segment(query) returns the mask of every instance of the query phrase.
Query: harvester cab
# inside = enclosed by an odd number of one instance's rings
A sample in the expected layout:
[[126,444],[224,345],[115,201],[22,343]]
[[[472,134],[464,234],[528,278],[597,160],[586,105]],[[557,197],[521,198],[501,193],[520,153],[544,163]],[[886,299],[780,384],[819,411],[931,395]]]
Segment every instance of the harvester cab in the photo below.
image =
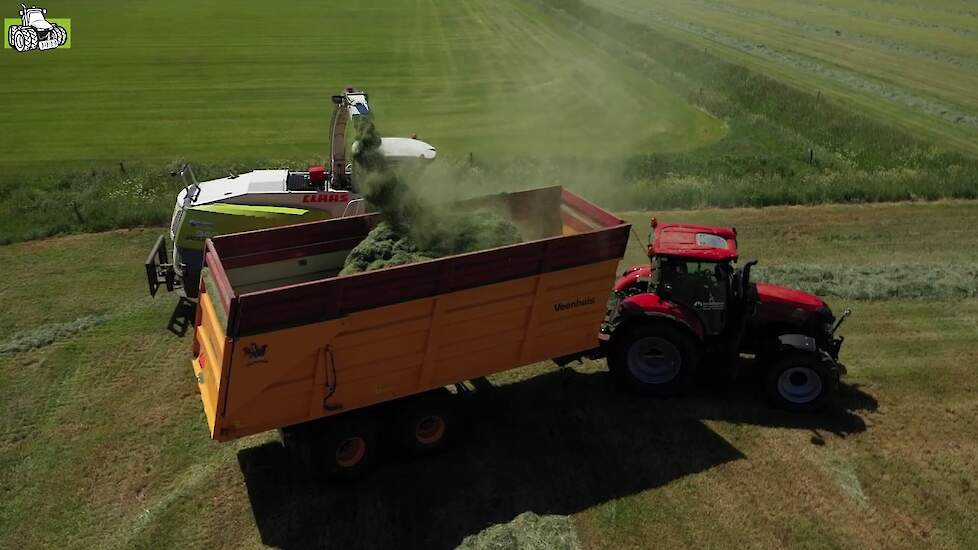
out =
[[616,282],[613,303],[601,335],[610,368],[623,381],[646,394],[671,395],[690,385],[698,369],[726,379],[737,375],[743,353],[752,356],[769,371],[765,384],[772,401],[786,409],[809,410],[822,407],[836,389],[845,368],[837,361],[843,340],[834,336],[846,314],[837,321],[826,304],[819,298],[797,290],[752,281],[751,272],[756,260],[739,267],[736,229],[684,224],[660,224],[652,219],[653,238],[649,248],[650,264],[628,268]]
[[[328,166],[319,165],[311,166],[305,171],[275,170],[257,170],[241,174],[230,173],[223,178],[198,183],[189,165],[174,173],[183,176],[186,185],[177,196],[168,234],[172,249],[172,262],[167,249],[167,234],[159,237],[146,260],[145,268],[150,294],[154,296],[161,286],[193,299],[197,295],[207,239],[218,235],[361,214],[367,209],[347,159],[347,126],[353,119],[370,115],[367,93],[354,88],[346,88],[341,94],[333,97],[334,110],[330,122],[330,157]],[[436,151],[432,145],[413,138],[381,138],[380,152],[392,163],[420,159],[427,162],[435,159]]]

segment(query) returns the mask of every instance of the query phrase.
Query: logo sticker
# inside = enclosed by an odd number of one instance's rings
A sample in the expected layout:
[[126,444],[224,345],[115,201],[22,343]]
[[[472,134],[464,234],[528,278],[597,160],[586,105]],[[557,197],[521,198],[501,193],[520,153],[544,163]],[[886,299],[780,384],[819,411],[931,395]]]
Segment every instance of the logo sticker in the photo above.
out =
[[349,202],[349,193],[341,192],[339,193],[320,193],[308,195],[304,195],[302,202],[305,203],[332,202]]
[[593,305],[596,301],[594,297],[584,297],[575,299],[574,301],[554,304],[553,308],[555,312],[560,312],[566,310],[580,307]]
[[17,52],[42,51],[63,48],[67,49],[71,47],[71,20],[67,18],[47,18],[45,8],[35,6],[28,8],[25,4],[21,4],[20,18],[4,18],[4,28],[6,39],[4,43],[4,49],[13,49]]
[[266,344],[259,346],[253,342],[248,346],[242,349],[248,358],[248,365],[267,362],[266,355],[268,345]]

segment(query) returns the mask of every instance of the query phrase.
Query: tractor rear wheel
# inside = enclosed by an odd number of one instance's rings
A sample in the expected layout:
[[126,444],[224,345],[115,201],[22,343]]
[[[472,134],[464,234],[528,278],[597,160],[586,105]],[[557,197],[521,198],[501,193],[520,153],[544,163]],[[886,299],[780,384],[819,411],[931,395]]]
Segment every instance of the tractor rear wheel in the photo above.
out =
[[694,379],[699,360],[694,340],[678,328],[663,324],[644,324],[626,329],[626,333],[614,340],[608,358],[610,372],[626,387],[643,395],[665,397],[676,395],[687,389]]
[[838,390],[838,377],[829,360],[811,353],[796,352],[786,354],[774,362],[765,381],[765,392],[772,404],[779,408],[801,412],[813,412],[823,409],[834,397]]

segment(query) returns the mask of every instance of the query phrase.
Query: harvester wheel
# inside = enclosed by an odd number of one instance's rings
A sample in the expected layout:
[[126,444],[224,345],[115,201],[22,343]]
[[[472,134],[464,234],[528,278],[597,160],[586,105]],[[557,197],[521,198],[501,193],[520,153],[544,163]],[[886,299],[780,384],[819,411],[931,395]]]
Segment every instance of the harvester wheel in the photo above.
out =
[[698,356],[693,339],[677,328],[663,324],[643,324],[631,328],[613,342],[608,358],[609,369],[614,376],[629,389],[648,396],[665,397],[676,395],[687,389],[693,380],[698,363]]
[[456,417],[450,392],[446,390],[437,390],[408,400],[394,411],[397,416],[397,432],[395,436],[401,448],[411,456],[422,456],[442,450],[450,443],[456,428]]
[[829,360],[811,353],[796,352],[786,354],[774,362],[765,381],[765,392],[772,403],[779,408],[801,412],[813,412],[823,409],[834,397],[838,392],[839,379]]
[[364,476],[372,468],[380,454],[376,423],[370,414],[353,412],[324,420],[324,428],[317,450],[318,460],[323,465],[326,476],[337,480],[354,480]]

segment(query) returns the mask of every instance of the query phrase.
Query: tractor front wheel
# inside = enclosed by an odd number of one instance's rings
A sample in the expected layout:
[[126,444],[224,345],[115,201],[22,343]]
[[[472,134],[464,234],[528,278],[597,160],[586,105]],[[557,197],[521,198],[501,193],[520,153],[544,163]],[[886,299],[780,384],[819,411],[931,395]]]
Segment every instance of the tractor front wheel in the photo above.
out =
[[765,392],[772,403],[779,408],[801,412],[811,412],[821,410],[831,401],[838,391],[838,377],[829,359],[813,354],[800,352],[787,354],[774,362],[765,382]]
[[12,47],[18,52],[26,51],[26,38],[24,32],[19,28],[16,29],[11,27],[10,31],[9,42]]
[[627,329],[626,333],[614,340],[608,358],[609,369],[620,382],[630,389],[644,395],[663,397],[676,395],[687,389],[693,381],[698,361],[698,356],[693,339],[678,328],[662,324],[644,324]]

